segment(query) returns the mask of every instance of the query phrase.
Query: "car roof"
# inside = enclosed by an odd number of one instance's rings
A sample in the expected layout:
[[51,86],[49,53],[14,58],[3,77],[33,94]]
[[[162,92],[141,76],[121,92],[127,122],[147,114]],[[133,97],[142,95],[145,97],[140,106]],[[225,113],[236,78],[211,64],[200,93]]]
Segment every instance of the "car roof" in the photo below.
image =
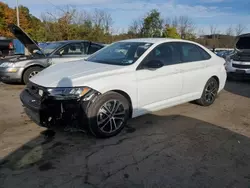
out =
[[181,39],[165,38],[135,38],[133,39],[128,39],[120,41],[121,42],[140,42],[151,43],[156,44],[154,43],[168,42],[181,41],[192,42],[190,41],[189,41]]

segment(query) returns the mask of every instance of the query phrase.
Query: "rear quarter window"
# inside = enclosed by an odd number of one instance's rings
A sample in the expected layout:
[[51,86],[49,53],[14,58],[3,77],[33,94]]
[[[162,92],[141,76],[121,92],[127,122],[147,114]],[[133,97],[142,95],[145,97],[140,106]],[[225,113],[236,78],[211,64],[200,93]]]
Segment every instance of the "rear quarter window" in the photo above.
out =
[[207,60],[211,58],[211,55],[205,51],[205,50],[198,46],[197,46],[200,51],[200,52],[204,58],[204,60]]

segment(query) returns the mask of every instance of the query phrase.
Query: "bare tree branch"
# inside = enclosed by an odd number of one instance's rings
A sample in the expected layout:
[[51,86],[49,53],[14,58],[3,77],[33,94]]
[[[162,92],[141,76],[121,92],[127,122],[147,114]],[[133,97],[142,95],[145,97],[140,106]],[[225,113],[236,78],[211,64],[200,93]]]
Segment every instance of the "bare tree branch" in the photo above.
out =
[[235,32],[236,36],[240,35],[246,30],[246,26],[245,26],[242,24],[237,24],[235,28]]
[[231,25],[227,28],[226,33],[226,35],[231,36],[233,36],[234,33],[232,25]]
[[[187,34],[192,33],[194,30],[194,25],[192,19],[187,16],[180,16],[178,20],[178,24],[179,30],[181,37],[181,38],[185,38]],[[175,22],[174,24],[176,24]]]
[[217,32],[217,27],[214,25],[210,25],[210,33],[211,35],[215,35],[218,31]]

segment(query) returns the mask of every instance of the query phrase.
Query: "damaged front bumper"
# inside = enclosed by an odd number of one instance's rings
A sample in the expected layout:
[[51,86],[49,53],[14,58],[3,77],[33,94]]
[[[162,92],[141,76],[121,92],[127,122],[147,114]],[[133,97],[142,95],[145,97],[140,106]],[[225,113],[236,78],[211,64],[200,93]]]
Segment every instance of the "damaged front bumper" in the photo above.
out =
[[24,109],[29,118],[33,121],[40,126],[50,128],[58,126],[63,127],[71,125],[74,123],[80,124],[82,126],[87,124],[87,110],[93,99],[97,94],[93,94],[90,98],[88,95],[89,100],[84,100],[84,98],[73,99],[67,100],[57,100],[53,97],[49,96],[48,90],[46,88],[38,86],[32,83],[31,83],[21,92],[20,97],[22,104],[23,102]]

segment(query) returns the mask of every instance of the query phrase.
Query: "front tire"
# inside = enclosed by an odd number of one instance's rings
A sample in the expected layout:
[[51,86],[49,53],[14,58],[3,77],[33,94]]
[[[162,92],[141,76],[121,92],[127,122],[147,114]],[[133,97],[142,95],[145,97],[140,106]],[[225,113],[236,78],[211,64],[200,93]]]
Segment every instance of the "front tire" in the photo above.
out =
[[213,104],[216,98],[218,93],[219,85],[218,81],[214,78],[213,77],[209,79],[206,84],[203,91],[201,98],[196,101],[199,105],[204,106],[209,106]]
[[42,71],[42,68],[37,66],[33,66],[35,67],[31,67],[26,70],[25,71],[23,75],[23,80],[24,84],[27,84],[28,83],[30,78],[34,76],[41,71]]
[[105,138],[114,136],[121,132],[121,131],[125,126],[129,117],[129,103],[127,99],[122,95],[118,93],[114,92],[108,92],[99,98],[89,107],[87,115],[89,120],[88,125],[88,127],[90,131],[94,136],[102,138]]

